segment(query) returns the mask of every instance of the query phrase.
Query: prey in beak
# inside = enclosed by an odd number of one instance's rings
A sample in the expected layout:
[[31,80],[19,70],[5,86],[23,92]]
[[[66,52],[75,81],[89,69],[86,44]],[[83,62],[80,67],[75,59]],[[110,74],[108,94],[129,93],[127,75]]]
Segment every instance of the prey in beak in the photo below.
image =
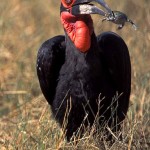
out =
[[118,29],[122,29],[127,21],[128,22],[132,25],[132,27],[135,29],[133,30],[137,30],[138,27],[136,25],[132,20],[128,18],[128,17],[125,13],[118,11],[112,11],[112,14],[108,14],[107,16],[102,19],[102,23],[104,21],[109,21],[114,23],[118,25]]

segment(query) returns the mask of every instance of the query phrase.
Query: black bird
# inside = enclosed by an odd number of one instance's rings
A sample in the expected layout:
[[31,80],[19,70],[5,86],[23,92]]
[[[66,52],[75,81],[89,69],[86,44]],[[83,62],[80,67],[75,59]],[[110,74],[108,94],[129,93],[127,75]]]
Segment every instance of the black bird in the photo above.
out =
[[[100,9],[89,2],[95,1],[93,0],[61,0],[60,15],[62,25],[64,29],[65,35],[59,35],[48,40],[43,43],[38,52],[37,61],[37,73],[41,89],[52,110],[53,115],[60,125],[60,126],[65,128],[67,138],[69,141],[73,134],[77,135],[77,131],[81,124],[85,127],[92,126],[95,120],[95,116],[99,116],[97,118],[98,126],[102,127],[106,127],[106,125],[111,128],[114,132],[119,130],[121,123],[125,118],[128,108],[130,94],[131,78],[131,69],[129,53],[126,44],[120,36],[112,32],[104,32],[97,36],[95,34],[93,26],[93,22],[90,14],[98,13],[104,16],[106,14]],[[96,0],[100,4],[110,13],[111,11],[107,4],[101,0]],[[120,95],[118,99],[114,100],[116,93]],[[104,100],[99,101],[99,95]]]

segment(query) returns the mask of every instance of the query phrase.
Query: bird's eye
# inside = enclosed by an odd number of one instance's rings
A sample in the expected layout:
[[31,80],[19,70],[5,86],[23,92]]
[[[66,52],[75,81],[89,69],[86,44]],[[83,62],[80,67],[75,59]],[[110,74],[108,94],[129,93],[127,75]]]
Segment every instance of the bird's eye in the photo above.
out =
[[71,7],[75,0],[61,0],[62,3],[64,7],[69,8],[67,7]]
[[72,0],[65,0],[66,4],[71,4]]

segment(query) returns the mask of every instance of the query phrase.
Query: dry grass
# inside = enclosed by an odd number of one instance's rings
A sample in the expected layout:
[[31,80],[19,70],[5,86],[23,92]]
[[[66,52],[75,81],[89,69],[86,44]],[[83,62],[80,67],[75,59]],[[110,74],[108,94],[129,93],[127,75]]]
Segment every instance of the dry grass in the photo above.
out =
[[[36,55],[40,44],[47,39],[55,35],[62,34],[64,33],[59,20],[59,1],[49,0],[40,1],[40,0],[7,0],[1,1],[0,8],[0,118],[0,147],[2,150],[21,149],[42,149],[62,149],[67,150],[78,149],[95,150],[102,149],[102,145],[97,144],[98,138],[103,136],[98,134],[95,140],[93,137],[93,127],[90,133],[86,133],[83,139],[81,139],[77,146],[76,143],[68,143],[64,140],[64,136],[55,121],[51,117],[51,113],[48,105],[41,94],[37,80],[35,69]],[[129,109],[128,116],[124,123],[123,135],[124,139],[121,143],[118,141],[111,147],[107,148],[112,150],[121,149],[129,149],[142,150],[150,148],[150,100],[150,50],[150,1],[146,0],[141,1],[139,0],[130,0],[114,1],[106,0],[114,10],[120,10],[124,12],[138,24],[139,28],[136,32],[128,25],[124,27],[121,31],[116,31],[116,26],[107,22],[101,24],[99,16],[93,16],[95,24],[96,33],[109,30],[116,32],[124,38],[129,48],[132,64],[132,84],[131,105]],[[102,144],[106,150],[107,142]]]

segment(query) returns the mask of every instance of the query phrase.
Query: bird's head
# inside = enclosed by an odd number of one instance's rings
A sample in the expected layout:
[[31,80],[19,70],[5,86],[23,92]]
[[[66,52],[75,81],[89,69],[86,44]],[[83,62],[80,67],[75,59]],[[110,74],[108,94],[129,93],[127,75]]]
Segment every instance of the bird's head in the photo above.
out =
[[[77,49],[81,51],[81,52],[85,52],[89,50],[91,45],[91,36],[94,30],[93,27],[93,22],[91,17],[90,14],[98,14],[104,16],[106,16],[107,13],[111,13],[111,10],[106,3],[102,0],[61,0],[61,6],[60,10],[61,20],[62,23],[65,31]],[[97,2],[105,8],[107,12],[105,12],[94,5],[90,3],[94,1]]]

